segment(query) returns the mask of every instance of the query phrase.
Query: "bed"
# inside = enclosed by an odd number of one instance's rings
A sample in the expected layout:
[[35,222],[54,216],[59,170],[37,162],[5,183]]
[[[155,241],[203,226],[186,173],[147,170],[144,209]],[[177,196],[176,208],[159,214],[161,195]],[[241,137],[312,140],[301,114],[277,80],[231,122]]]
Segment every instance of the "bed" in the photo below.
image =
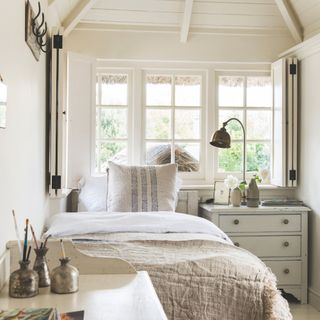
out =
[[[61,213],[52,217],[44,236],[71,239],[75,245],[81,252],[94,257],[107,257],[120,258],[126,260],[137,270],[144,270],[148,272],[168,318],[176,320],[235,319],[239,320],[262,319],[271,320],[292,319],[288,304],[276,287],[276,278],[260,259],[243,249],[234,246],[228,237],[217,227],[209,221],[191,214],[181,213],[166,210],[138,212],[114,212],[106,211],[92,211],[72,213]],[[185,193],[186,203],[185,208],[194,208],[188,202],[188,193]],[[194,200],[194,194],[189,198]]]

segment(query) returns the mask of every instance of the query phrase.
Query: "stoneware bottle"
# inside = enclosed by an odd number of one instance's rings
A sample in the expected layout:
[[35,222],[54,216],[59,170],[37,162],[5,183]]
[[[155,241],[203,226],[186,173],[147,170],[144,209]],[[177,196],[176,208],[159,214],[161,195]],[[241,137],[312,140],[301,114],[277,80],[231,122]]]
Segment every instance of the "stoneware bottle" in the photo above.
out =
[[247,207],[258,207],[259,205],[259,190],[255,178],[252,178],[249,184],[249,187],[247,191]]
[[79,273],[78,269],[73,266],[69,264],[70,258],[66,257],[60,259],[61,265],[52,270],[51,277],[51,291],[55,293],[62,294],[72,293],[78,291],[79,283]]
[[9,286],[9,293],[10,297],[17,298],[29,298],[35,296],[39,293],[39,287],[38,285],[39,281],[39,277],[37,273],[29,268],[30,261],[19,261],[20,269],[15,271],[10,275]]
[[49,270],[46,259],[46,254],[48,250],[48,248],[44,247],[38,249],[34,249],[34,250],[36,254],[36,258],[34,263],[33,270],[37,272],[39,276],[39,287],[46,287],[50,286],[50,277]]
[[241,201],[241,189],[240,191],[239,187],[234,188],[231,192],[231,203],[233,207],[240,207]]

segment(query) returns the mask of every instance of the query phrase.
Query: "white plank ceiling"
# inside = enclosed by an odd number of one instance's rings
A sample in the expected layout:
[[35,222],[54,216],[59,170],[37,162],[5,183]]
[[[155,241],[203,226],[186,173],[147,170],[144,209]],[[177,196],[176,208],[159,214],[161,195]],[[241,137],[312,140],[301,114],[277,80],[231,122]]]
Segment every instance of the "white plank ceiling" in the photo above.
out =
[[[277,34],[290,32],[297,41],[301,41],[305,35],[312,35],[320,31],[320,0],[49,0],[49,4],[56,7],[61,21],[71,32],[74,27],[81,29],[111,29],[153,31],[171,31],[180,32],[180,41],[186,41],[190,32],[223,33],[268,33]],[[76,23],[71,23],[74,18]]]

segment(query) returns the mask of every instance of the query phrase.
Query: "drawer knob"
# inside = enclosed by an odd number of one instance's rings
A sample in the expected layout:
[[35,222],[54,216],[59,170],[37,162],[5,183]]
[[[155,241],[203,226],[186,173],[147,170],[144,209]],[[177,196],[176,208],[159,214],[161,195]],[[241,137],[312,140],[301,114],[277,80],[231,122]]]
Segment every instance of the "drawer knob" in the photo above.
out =
[[284,244],[285,247],[288,247],[289,246],[289,242],[287,241],[285,241]]
[[234,222],[235,225],[238,225],[239,224],[239,220],[237,219],[235,219]]
[[239,242],[235,242],[234,244],[236,247],[240,247],[240,246]]
[[289,220],[288,219],[284,219],[283,223],[285,224],[289,224]]
[[290,272],[290,271],[287,267],[285,270],[284,268],[284,273],[287,274],[291,273]]

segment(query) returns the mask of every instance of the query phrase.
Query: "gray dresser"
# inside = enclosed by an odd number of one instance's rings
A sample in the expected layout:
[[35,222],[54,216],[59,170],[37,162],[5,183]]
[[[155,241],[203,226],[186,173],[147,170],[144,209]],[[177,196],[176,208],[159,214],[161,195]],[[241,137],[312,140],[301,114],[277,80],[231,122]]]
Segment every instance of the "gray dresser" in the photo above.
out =
[[200,204],[199,215],[211,221],[221,228],[231,239],[235,245],[244,248],[253,253],[266,263],[277,277],[278,283],[278,288],[292,294],[303,303],[307,303],[308,265],[308,213],[310,209],[306,207],[264,207],[254,208],[225,206],[208,204]]

